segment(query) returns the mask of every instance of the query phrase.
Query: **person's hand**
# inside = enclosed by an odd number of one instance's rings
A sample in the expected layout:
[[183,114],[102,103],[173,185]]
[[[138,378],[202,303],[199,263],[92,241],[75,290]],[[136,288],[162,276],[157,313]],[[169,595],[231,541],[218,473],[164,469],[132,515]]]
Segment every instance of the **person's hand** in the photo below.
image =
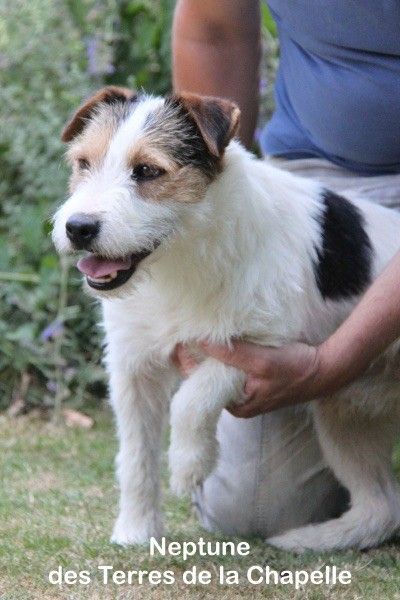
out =
[[[228,410],[235,416],[243,418],[248,418],[286,406],[307,401],[316,397],[324,386],[324,370],[320,355],[319,348],[300,343],[291,344],[280,348],[265,347],[250,343],[237,341],[232,343],[232,347],[202,343],[201,347],[205,354],[244,371],[247,375],[245,390],[246,400],[244,404],[231,406]],[[197,362],[184,345],[178,345],[175,350],[173,358],[183,375],[188,376],[197,367]]]
[[[400,250],[386,268],[366,292],[351,314],[333,334],[319,346],[314,347],[299,343],[292,344],[278,348],[270,348],[243,342],[233,342],[231,349],[222,345],[200,344],[204,353],[244,371],[247,375],[245,390],[247,401],[241,406],[235,406],[230,409],[233,415],[244,417],[251,417],[282,407],[331,395],[360,376],[377,357],[392,343],[400,338]],[[196,360],[185,347],[177,345],[174,355],[175,361],[185,375],[189,374],[196,366]]]

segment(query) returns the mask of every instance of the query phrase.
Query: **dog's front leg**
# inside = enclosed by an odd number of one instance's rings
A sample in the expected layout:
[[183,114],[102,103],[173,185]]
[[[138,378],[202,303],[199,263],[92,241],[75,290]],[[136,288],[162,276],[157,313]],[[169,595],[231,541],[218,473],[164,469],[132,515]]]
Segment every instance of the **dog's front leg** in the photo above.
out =
[[170,390],[168,388],[169,374],[165,371],[154,373],[135,374],[113,368],[110,374],[111,402],[116,415],[120,447],[117,457],[117,472],[120,488],[120,500],[119,515],[115,524],[111,541],[123,545],[147,542],[151,536],[160,537],[162,530],[162,519],[159,506],[160,484],[160,459],[163,424],[167,410]]
[[218,444],[216,436],[217,423],[223,408],[232,402],[243,400],[244,373],[232,367],[227,366],[216,360],[210,358],[202,362],[189,378],[184,381],[172,399],[171,410],[171,441],[169,453],[169,462],[171,474],[171,489],[179,495],[190,490],[203,481],[212,471],[215,466],[218,456]]

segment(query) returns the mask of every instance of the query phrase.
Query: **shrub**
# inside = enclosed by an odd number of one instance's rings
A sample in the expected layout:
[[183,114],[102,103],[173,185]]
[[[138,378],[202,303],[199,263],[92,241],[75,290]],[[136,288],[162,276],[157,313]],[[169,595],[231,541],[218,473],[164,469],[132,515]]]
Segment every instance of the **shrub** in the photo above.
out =
[[[82,294],[79,277],[69,263],[55,255],[49,234],[51,229],[50,218],[58,203],[63,201],[67,186],[67,173],[62,157],[64,149],[59,138],[62,127],[70,114],[88,93],[106,83],[116,83],[163,94],[170,88],[170,23],[174,0],[32,0],[15,0],[0,6],[0,339],[0,409],[9,405],[13,398],[22,400],[25,406],[58,406],[67,399],[78,407],[104,394],[104,375],[100,365],[101,341],[97,326],[98,316],[96,304]],[[263,7],[264,38],[269,57],[263,69],[269,80],[273,75],[277,53],[274,25],[267,10]],[[271,88],[264,85],[262,91],[267,112],[262,112],[263,119],[271,109]]]
[[68,398],[77,406],[104,393],[104,378],[100,363],[100,341],[96,323],[98,316],[95,304],[81,293],[79,278],[65,260],[61,262],[54,251],[49,234],[51,213],[66,195],[67,173],[62,158],[64,149],[59,139],[61,129],[69,114],[90,91],[108,82],[138,85],[155,92],[165,92],[169,85],[169,57],[168,24],[172,2],[165,0],[134,1],[52,0],[15,0],[0,8],[0,160],[1,164],[0,199],[0,407],[5,408],[12,399],[22,398],[26,405],[53,406]]

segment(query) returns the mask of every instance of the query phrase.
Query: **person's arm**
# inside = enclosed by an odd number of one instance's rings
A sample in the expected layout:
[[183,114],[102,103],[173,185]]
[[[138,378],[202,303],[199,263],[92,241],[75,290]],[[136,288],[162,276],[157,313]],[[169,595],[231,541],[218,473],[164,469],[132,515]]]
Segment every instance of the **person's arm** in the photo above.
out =
[[184,91],[215,96],[226,97],[237,102],[241,110],[241,122],[239,136],[246,146],[251,146],[258,115],[258,96],[259,64],[261,52],[260,31],[260,13],[259,0],[178,0],[175,10],[172,35],[173,69],[173,83],[175,91]]
[[[234,342],[232,349],[225,346],[203,344],[203,348],[206,353],[223,362],[244,370],[248,375],[245,389],[248,399],[242,406],[235,406],[230,410],[235,416],[248,418],[286,406],[331,395],[363,373],[375,358],[400,336],[400,251],[365,294],[346,321],[324,343],[316,347],[298,343],[276,348],[270,348],[243,342]],[[194,360],[190,359],[184,349],[180,348],[177,353],[177,361],[185,371],[195,368]]]

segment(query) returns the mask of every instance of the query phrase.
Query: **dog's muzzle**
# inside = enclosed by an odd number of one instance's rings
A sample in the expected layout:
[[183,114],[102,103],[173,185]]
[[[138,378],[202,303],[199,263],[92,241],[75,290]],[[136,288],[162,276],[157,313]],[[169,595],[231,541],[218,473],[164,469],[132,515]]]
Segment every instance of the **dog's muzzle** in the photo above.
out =
[[77,264],[79,271],[86,276],[86,280],[89,286],[100,291],[106,291],[115,289],[127,282],[136,270],[139,264],[157,248],[160,242],[156,241],[151,249],[144,249],[125,257],[107,258],[100,255],[101,250],[98,254],[92,251],[96,246],[96,240],[101,228],[101,224],[95,216],[82,213],[75,213],[67,221],[65,227],[67,236],[75,250],[87,250],[91,253],[80,259]]

